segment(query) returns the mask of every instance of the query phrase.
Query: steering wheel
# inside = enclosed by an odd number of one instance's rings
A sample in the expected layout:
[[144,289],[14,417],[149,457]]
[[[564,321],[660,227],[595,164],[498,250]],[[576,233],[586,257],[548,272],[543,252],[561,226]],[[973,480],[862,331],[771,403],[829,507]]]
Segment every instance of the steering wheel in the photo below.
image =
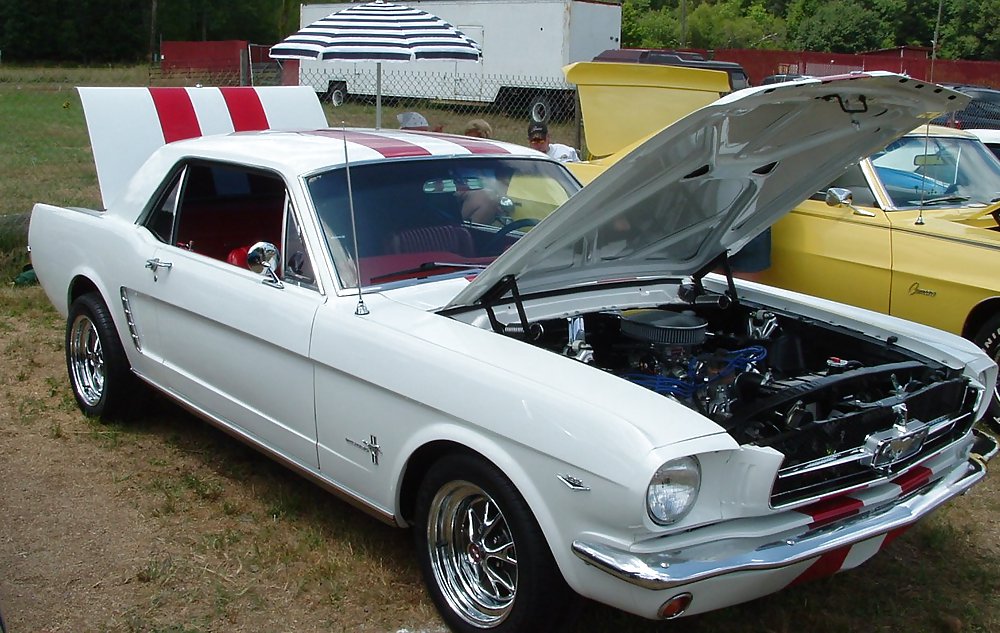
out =
[[535,218],[523,218],[511,222],[505,225],[501,228],[492,236],[487,244],[486,252],[502,251],[502,245],[505,238],[514,231],[539,224],[539,220]]

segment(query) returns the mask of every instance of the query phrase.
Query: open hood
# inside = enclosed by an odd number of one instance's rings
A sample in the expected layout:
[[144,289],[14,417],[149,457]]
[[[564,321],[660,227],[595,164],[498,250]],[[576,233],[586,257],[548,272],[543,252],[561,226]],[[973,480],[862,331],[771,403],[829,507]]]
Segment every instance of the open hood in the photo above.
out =
[[695,110],[710,104],[731,91],[728,73],[719,70],[650,64],[595,62],[578,62],[563,68],[567,80],[577,86],[588,153],[598,157],[609,156],[673,123]]
[[515,276],[521,294],[590,284],[647,278],[685,277],[705,267],[725,251],[734,252],[806,198],[827,185],[848,167],[925,121],[963,105],[966,98],[957,92],[890,73],[872,72],[750,88],[730,94],[667,127],[631,151],[545,219],[479,275],[449,303],[448,308],[475,305],[487,291],[507,276]]

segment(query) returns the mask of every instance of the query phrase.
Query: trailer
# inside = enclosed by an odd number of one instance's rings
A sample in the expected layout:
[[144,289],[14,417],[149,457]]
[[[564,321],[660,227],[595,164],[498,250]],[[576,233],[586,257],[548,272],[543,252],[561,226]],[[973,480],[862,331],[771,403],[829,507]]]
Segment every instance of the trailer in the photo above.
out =
[[[482,63],[467,61],[418,61],[402,63],[383,63],[382,97],[420,98],[438,101],[497,105],[513,115],[526,115],[539,122],[573,113],[575,106],[573,86],[565,81],[562,68],[571,63],[590,60],[604,50],[620,47],[621,3],[591,0],[411,0],[407,4],[436,15],[449,22],[482,46]],[[375,62],[302,60],[299,65],[299,85],[310,85],[324,99],[338,105],[352,97],[370,97],[376,94]],[[300,24],[304,27],[331,14],[360,3],[301,4]]]

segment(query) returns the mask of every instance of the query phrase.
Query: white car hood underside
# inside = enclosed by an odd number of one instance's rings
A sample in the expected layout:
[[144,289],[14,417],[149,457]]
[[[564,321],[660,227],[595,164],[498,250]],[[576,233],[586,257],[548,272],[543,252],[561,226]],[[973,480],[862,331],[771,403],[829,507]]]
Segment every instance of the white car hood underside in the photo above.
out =
[[596,283],[656,277],[682,277],[694,274],[726,250],[732,253],[852,165],[937,114],[960,107],[965,99],[960,93],[890,73],[876,72],[745,89],[727,96],[658,132],[607,170],[528,233],[452,299],[448,307],[470,306],[505,276],[515,275],[522,294]]

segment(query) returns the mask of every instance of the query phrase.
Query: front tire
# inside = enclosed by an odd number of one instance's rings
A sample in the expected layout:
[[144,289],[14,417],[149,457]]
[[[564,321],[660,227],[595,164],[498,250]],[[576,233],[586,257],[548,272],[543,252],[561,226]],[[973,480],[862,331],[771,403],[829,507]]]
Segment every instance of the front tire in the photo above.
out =
[[509,480],[495,467],[472,455],[459,454],[446,457],[430,468],[418,492],[414,533],[420,565],[432,598],[443,618],[452,630],[464,633],[491,631],[505,633],[559,630],[568,623],[567,613],[574,596],[559,572],[542,532],[527,505]]
[[[973,340],[980,347],[996,362],[1000,363],[1000,313],[990,318],[979,331]],[[1000,385],[994,389],[986,417],[982,420],[995,431],[1000,433]]]
[[126,417],[134,403],[139,385],[131,370],[112,318],[106,305],[97,293],[88,293],[77,298],[70,306],[66,329],[65,346],[67,368],[72,389],[78,406],[85,415],[107,421]]

